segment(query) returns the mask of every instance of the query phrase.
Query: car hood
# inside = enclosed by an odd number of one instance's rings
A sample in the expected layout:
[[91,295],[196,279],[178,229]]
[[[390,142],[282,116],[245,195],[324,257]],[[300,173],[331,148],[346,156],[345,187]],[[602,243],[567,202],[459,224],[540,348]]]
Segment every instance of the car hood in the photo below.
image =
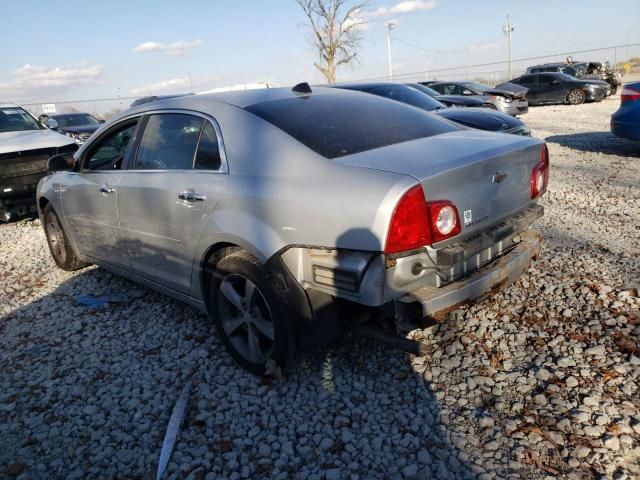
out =
[[522,121],[512,116],[496,111],[483,108],[449,108],[435,111],[438,115],[460,124],[477,129],[496,132],[508,130],[525,125]]
[[439,95],[434,98],[440,101],[446,101],[461,105],[470,106],[479,106],[483,104],[483,101],[476,97],[467,96],[459,95]]
[[59,127],[59,130],[67,132],[78,133],[92,133],[96,131],[102,124],[91,124],[89,125],[73,126],[63,127]]
[[530,89],[519,85],[508,82],[502,84],[498,85],[494,88],[484,92],[485,95],[500,95],[504,96],[508,98],[524,98]]
[[66,136],[47,129],[48,130],[32,130],[12,132],[0,132],[0,154],[18,151],[46,148],[61,147],[66,145],[75,144],[73,140]]

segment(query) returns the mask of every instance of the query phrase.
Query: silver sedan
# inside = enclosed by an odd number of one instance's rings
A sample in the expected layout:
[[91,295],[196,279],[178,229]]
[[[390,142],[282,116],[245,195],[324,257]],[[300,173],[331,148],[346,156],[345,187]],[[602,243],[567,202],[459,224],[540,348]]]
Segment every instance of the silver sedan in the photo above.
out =
[[547,187],[549,166],[546,146],[537,139],[466,130],[450,122],[401,103],[358,92],[302,86],[292,88],[190,96],[151,102],[127,111],[101,127],[73,157],[61,155],[49,159],[50,175],[40,182],[37,195],[40,215],[54,261],[68,271],[93,263],[193,305],[212,318],[232,356],[246,369],[260,374],[270,367],[290,368],[298,351],[332,340],[347,326],[364,329],[363,323],[392,317],[401,331],[415,328],[444,310],[486,294],[518,278],[538,252],[540,236],[528,226],[543,213],[537,202]]

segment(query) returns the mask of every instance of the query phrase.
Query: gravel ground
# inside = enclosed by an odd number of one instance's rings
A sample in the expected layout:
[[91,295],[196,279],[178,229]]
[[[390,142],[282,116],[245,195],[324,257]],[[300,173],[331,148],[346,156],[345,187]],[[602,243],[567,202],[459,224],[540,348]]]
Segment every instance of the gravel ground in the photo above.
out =
[[548,139],[552,164],[551,188],[544,200],[546,214],[539,224],[547,239],[543,255],[519,282],[482,304],[451,313],[446,324],[411,333],[431,346],[432,355],[418,359],[365,340],[349,338],[310,356],[285,380],[258,379],[237,368],[199,312],[146,289],[144,297],[97,312],[78,305],[72,295],[131,290],[132,284],[95,267],[71,274],[57,270],[50,258],[38,220],[0,226],[0,478],[154,478],[162,441],[173,406],[186,382],[193,382],[187,417],[168,468],[170,478],[315,478],[320,479],[425,478],[638,478],[640,474],[640,402],[637,395],[640,370],[640,144],[617,139],[608,133],[609,117],[620,101],[614,98],[596,105],[537,107],[524,117],[536,136]]

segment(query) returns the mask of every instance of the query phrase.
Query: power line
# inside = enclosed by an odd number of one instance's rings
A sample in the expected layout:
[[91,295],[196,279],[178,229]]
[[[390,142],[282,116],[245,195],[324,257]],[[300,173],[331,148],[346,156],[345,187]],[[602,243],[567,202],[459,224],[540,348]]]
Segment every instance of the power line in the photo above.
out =
[[[462,70],[466,69],[486,66],[499,65],[506,63],[503,59],[502,61],[497,61],[484,63],[443,68],[430,70],[430,73],[436,73],[457,70]],[[559,55],[570,55],[597,51],[614,49],[615,52],[618,48],[640,46],[640,43],[629,44],[616,45],[584,50],[560,52]],[[523,58],[513,59],[512,62],[518,62],[542,59],[558,56],[557,51],[549,54]],[[416,77],[424,74],[424,70],[421,71],[398,74],[394,75],[397,77]],[[384,79],[384,76],[377,76],[358,80],[361,81],[371,81]]]

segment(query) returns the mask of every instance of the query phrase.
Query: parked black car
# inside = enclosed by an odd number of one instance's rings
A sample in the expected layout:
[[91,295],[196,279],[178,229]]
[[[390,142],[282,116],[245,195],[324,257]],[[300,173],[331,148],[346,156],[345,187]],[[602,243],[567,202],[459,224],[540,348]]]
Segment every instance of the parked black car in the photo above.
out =
[[601,82],[608,85],[609,89],[607,95],[615,94],[621,83],[620,75],[598,62],[578,62],[576,63],[550,63],[528,67],[525,74],[548,73],[564,73],[581,80],[587,80],[596,83]]
[[451,95],[455,95],[474,96],[497,110],[514,116],[527,113],[528,109],[528,104],[526,96],[526,89],[518,88],[517,86],[504,84],[494,87],[477,82],[467,81],[458,82],[454,81],[442,81],[428,86],[440,94]]
[[472,96],[456,95],[442,95],[429,87],[420,83],[407,83],[407,85],[420,91],[428,95],[449,107],[453,106],[458,107],[481,107],[492,108],[491,105],[478,98]]
[[512,80],[509,83],[521,85],[529,89],[527,96],[530,105],[534,105],[560,103],[575,105],[581,104],[587,101],[601,101],[606,95],[608,85],[592,80],[583,80],[577,79],[569,75],[561,73],[544,73],[540,74],[525,75]]
[[82,144],[100,127],[104,120],[99,120],[90,114],[78,112],[79,113],[73,113],[46,115],[47,114],[40,115],[39,121],[58,133],[64,134],[74,139],[78,144]]
[[484,108],[449,108],[430,96],[410,86],[392,83],[357,83],[336,85],[337,88],[361,91],[401,102],[431,112],[467,127],[488,131],[526,135],[530,135],[530,130],[522,121],[507,114]]

